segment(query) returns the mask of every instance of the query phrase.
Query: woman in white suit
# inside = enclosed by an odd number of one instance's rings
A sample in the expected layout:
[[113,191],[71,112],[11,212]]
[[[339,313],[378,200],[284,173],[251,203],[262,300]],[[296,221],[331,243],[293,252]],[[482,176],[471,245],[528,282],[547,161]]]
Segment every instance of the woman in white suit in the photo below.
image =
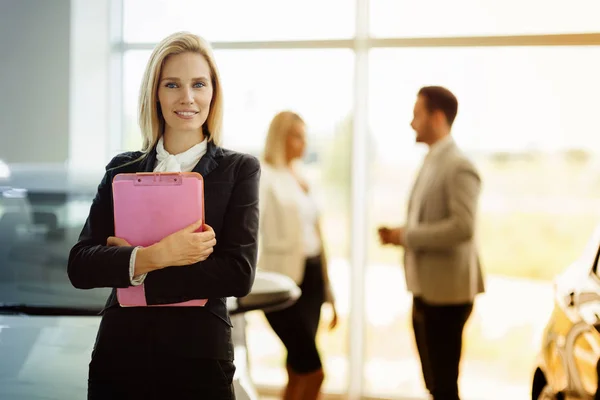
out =
[[302,295],[294,305],[283,310],[265,313],[267,320],[287,349],[287,362],[288,382],[284,395],[285,400],[310,400],[318,398],[324,377],[321,358],[315,342],[323,303],[331,303],[333,310],[333,318],[330,324],[330,330],[337,325],[337,315],[328,275],[326,257],[319,222],[318,208],[307,183],[297,171],[296,164],[302,159],[305,149],[305,123],[299,115],[290,111],[284,111],[277,114],[271,122],[266,141],[260,188],[260,238],[258,268],[287,275],[297,283],[302,291]]

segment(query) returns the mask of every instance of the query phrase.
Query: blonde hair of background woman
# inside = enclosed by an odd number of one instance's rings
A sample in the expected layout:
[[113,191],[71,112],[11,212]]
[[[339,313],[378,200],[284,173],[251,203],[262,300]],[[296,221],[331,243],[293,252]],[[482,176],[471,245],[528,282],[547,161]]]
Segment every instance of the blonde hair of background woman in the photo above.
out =
[[140,89],[139,100],[139,124],[143,139],[142,152],[147,153],[152,150],[164,132],[164,126],[165,122],[161,112],[157,94],[161,71],[167,57],[178,54],[189,52],[200,54],[205,58],[211,68],[211,81],[213,88],[213,95],[208,116],[203,126],[203,130],[208,139],[217,145],[221,145],[221,133],[223,114],[223,94],[218,70],[212,49],[209,43],[201,37],[188,32],[177,32],[166,37],[155,47],[146,66]]
[[263,157],[266,163],[276,168],[285,167],[287,162],[286,155],[286,142],[287,136],[293,124],[299,122],[304,123],[303,119],[298,114],[291,111],[282,111],[275,115],[270,124],[267,135]]

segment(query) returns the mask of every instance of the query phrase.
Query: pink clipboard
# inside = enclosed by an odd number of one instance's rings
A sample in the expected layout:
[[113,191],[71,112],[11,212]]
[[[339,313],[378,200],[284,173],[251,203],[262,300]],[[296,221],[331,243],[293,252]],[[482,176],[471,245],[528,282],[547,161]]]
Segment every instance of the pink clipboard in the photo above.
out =
[[[133,246],[148,246],[158,242],[165,237],[186,227],[201,219],[204,223],[204,188],[202,175],[195,173],[151,173],[125,173],[117,174],[113,180],[113,199],[115,230],[115,236],[124,239]],[[148,306],[146,299],[144,284],[137,286],[130,286],[126,288],[117,288],[117,299],[122,307]],[[160,305],[163,306],[205,306],[207,299],[199,299],[178,303]]]

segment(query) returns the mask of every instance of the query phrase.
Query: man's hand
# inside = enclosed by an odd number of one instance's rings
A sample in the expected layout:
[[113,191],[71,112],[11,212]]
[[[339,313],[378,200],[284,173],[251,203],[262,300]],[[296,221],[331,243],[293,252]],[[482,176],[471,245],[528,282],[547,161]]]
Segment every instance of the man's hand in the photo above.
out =
[[378,232],[381,244],[385,245],[390,244],[398,246],[404,246],[404,233],[405,227],[392,228],[384,227],[379,227]]

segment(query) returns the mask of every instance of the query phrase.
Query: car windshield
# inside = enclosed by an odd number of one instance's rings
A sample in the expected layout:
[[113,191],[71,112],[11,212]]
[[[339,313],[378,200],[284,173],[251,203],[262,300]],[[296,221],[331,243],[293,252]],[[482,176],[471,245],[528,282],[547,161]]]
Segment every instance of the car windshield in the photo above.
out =
[[84,223],[102,173],[88,173],[69,171],[64,165],[15,165],[8,165],[10,171],[0,181],[0,305],[5,309],[25,312],[33,310],[52,310],[56,313],[64,310],[88,310],[98,312],[104,304],[110,289],[77,290],[70,284],[67,274],[67,262],[70,249],[76,241]]

